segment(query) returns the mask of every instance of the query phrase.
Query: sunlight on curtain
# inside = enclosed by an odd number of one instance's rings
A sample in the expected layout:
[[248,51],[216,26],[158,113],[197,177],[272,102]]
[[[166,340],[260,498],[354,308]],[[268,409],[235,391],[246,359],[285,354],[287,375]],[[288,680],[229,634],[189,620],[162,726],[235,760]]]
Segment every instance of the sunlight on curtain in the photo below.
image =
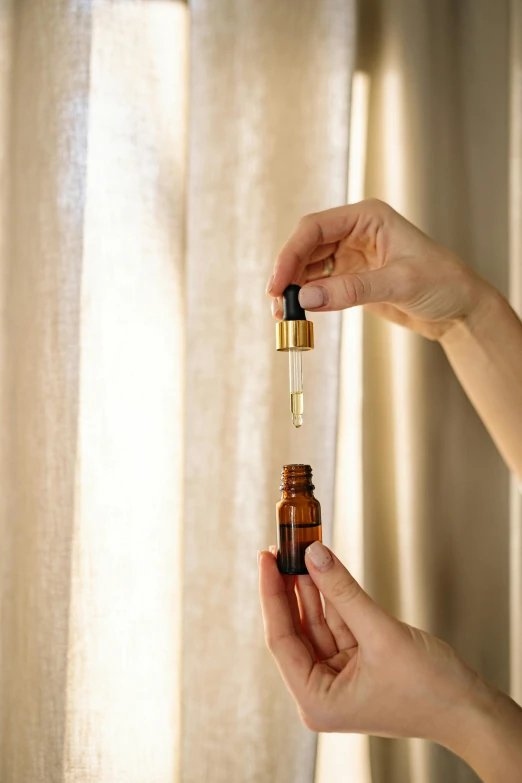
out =
[[187,7],[179,2],[28,2],[1,6],[0,169],[2,176],[2,286],[6,359],[2,374],[2,445],[10,459],[2,462],[2,661],[0,685],[1,734],[0,777],[6,783],[28,781],[174,781],[179,767],[180,616],[182,464],[183,260],[187,100]]
[[[12,67],[12,2],[0,2],[0,283],[1,321],[5,320],[5,290],[9,250],[8,237],[10,190],[10,168],[9,164],[10,144],[10,122]],[[3,687],[6,649],[5,636],[7,605],[9,598],[10,564],[11,558],[10,535],[6,500],[6,496],[3,491],[0,495],[0,592],[0,618],[2,618],[2,631],[0,635],[0,699],[5,698],[5,692]],[[0,475],[7,475],[8,446],[5,431],[0,438]],[[1,755],[5,745],[4,740],[7,717],[5,706],[0,705],[0,776],[2,771]],[[5,379],[5,329],[0,329],[0,377]],[[6,384],[0,383],[0,415],[5,409]]]
[[[422,599],[422,578],[420,561],[417,555],[421,548],[418,538],[420,532],[416,512],[416,423],[411,415],[415,396],[414,367],[419,365],[418,350],[419,338],[400,326],[391,323],[388,328],[393,367],[391,385],[393,415],[395,486],[400,585],[401,618],[412,625],[426,625],[425,605]],[[408,113],[403,81],[400,72],[391,68],[383,75],[383,110],[386,121],[382,129],[382,140],[384,152],[384,165],[382,170],[383,192],[387,201],[399,212],[415,222],[417,206],[412,203],[412,195],[408,185],[409,164],[407,155],[410,145],[406,120]]]
[[310,783],[314,778],[316,736],[303,727],[294,704],[263,644],[257,585],[256,550],[275,542],[274,516],[282,464],[307,461],[312,465],[317,496],[321,502],[327,537],[331,531],[335,461],[339,331],[338,313],[315,317],[316,348],[304,358],[305,424],[294,431],[289,414],[287,360],[275,351],[275,328],[264,291],[277,252],[301,215],[344,202],[346,195],[349,90],[354,50],[353,3],[342,0],[306,0],[282,3],[277,0],[196,0],[191,5],[191,82],[190,173],[187,266],[187,410],[185,580],[184,646],[183,783],[261,781]]
[[2,369],[2,444],[8,456],[1,465],[2,525],[2,668],[0,674],[0,709],[2,716],[0,779],[4,781],[62,780],[68,645],[68,624],[71,564],[71,533],[75,500],[74,476],[77,453],[79,347],[79,295],[82,260],[82,230],[85,195],[85,163],[90,35],[90,8],[66,2],[43,3],[30,1],[2,5],[2,15],[12,10],[12,18],[1,28],[11,36],[1,54],[10,56],[8,85],[1,102],[8,105],[8,128],[2,142],[8,151],[9,188],[6,194],[6,232],[3,245],[2,271],[3,345],[6,357]]
[[[274,326],[263,290],[276,253],[300,215],[345,202],[368,194],[388,199],[409,218],[458,252],[500,288],[507,281],[506,36],[511,31],[510,269],[512,302],[521,307],[522,1],[405,4],[400,0],[359,3],[361,70],[353,79],[351,122],[348,111],[355,51],[353,0],[193,0],[189,6],[179,0],[0,0],[0,424],[0,779],[2,783],[246,783],[349,783],[469,780],[464,765],[438,747],[340,734],[320,736],[316,761],[316,736],[304,728],[263,642],[254,551],[273,542],[280,467],[285,462],[310,461],[323,510],[326,539],[384,607],[443,636],[489,679],[506,689],[509,643],[513,695],[522,699],[521,499],[512,489],[510,554],[507,541],[508,502],[506,469],[437,347],[357,311],[315,317],[316,350],[305,358],[306,421],[301,431],[292,430],[288,408],[287,363],[274,349]],[[507,615],[508,556],[511,560],[511,627]]]
[[[414,380],[414,367],[419,365],[417,349],[420,339],[399,325],[388,324],[388,335],[392,369],[390,381],[393,425],[393,456],[395,499],[396,507],[399,586],[401,609],[401,619],[415,626],[426,627],[426,619],[422,598],[422,579],[418,537],[420,533],[417,516],[416,467],[416,423],[413,416],[415,387]],[[401,74],[393,65],[393,54],[387,70],[384,74],[382,92],[385,122],[382,127],[382,138],[384,161],[382,173],[382,197],[396,209],[414,222],[418,221],[409,190],[407,153],[410,147],[406,123],[407,109]],[[410,776],[417,783],[428,783],[427,744],[417,740],[409,740]]]
[[[359,307],[342,312],[341,329],[338,426],[337,430],[336,475],[334,507],[333,547],[337,555],[347,566],[357,580],[364,584],[364,551],[362,477],[362,421],[363,409],[362,360],[363,312]],[[360,735],[334,734],[320,734],[318,742],[318,752],[316,768],[316,783],[371,783],[368,737]],[[357,70],[353,76],[351,92],[348,173],[348,203],[354,203],[364,198],[368,112],[370,81],[367,74]]]
[[82,278],[80,388],[76,513],[73,546],[67,703],[67,779],[74,781],[175,781],[179,764],[180,623],[182,496],[182,464],[183,266],[185,139],[187,100],[187,7],[181,2],[93,3],[89,109],[88,166]]
[[[390,611],[442,637],[500,687],[506,688],[508,630],[507,613],[507,473],[490,439],[459,386],[439,346],[367,314],[364,324],[364,399],[363,426],[365,581],[375,598]],[[367,194],[385,199],[421,228],[460,255],[503,291],[506,278],[507,178],[506,138],[507,32],[506,3],[458,3],[453,6],[425,2],[408,6],[393,0],[361,7],[360,52],[372,80],[369,121]],[[458,759],[431,743],[370,739],[373,777],[392,781],[471,780],[472,775]]]

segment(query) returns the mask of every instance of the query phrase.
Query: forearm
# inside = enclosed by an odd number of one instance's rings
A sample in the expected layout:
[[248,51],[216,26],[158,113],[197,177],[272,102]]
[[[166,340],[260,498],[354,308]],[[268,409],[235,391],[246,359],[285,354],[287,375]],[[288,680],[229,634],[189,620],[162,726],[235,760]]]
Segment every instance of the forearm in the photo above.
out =
[[488,685],[481,682],[470,697],[469,703],[464,709],[461,724],[461,729],[443,744],[466,761],[484,783],[518,783],[522,778],[522,709],[509,697]]
[[517,477],[522,481],[522,323],[505,299],[491,287],[487,286],[479,304],[469,318],[456,324],[447,331],[440,341],[451,364],[464,389],[491,435],[507,464]]

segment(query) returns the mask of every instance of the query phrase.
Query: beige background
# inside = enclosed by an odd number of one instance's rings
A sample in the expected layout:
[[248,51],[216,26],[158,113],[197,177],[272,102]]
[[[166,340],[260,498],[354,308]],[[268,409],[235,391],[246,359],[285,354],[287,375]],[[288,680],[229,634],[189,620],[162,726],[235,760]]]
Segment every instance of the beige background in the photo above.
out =
[[[289,461],[311,462],[329,539],[376,599],[391,611],[447,639],[492,682],[522,698],[522,589],[520,501],[502,462],[451,372],[439,347],[358,313],[315,317],[317,349],[305,358],[305,426],[293,432],[288,411],[286,360],[274,351],[274,328],[263,291],[276,252],[299,216],[364,194],[382,197],[459,254],[521,306],[522,57],[520,0],[367,0],[357,9],[351,0],[193,0],[115,0],[0,0],[0,363],[0,600],[0,779],[3,783],[56,782],[311,783],[442,783],[475,779],[460,761],[427,743],[315,735],[303,728],[263,644],[257,596],[255,549],[272,543],[280,466]],[[363,175],[348,187],[349,163]],[[364,147],[352,131],[363,123]]]

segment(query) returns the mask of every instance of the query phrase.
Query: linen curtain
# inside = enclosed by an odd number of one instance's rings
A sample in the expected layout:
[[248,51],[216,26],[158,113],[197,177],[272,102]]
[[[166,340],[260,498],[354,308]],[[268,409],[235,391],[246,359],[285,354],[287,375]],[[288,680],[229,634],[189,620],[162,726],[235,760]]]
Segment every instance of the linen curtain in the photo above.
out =
[[187,7],[177,3],[37,2],[1,3],[2,103],[2,525],[1,529],[2,619],[0,779],[6,783],[32,781],[175,781],[179,767],[182,484],[183,305],[188,29]]
[[304,0],[287,2],[244,0],[91,0],[0,0],[0,272],[2,299],[0,334],[0,541],[0,780],[10,783],[34,781],[168,783],[270,781],[276,783],[417,783],[476,779],[455,757],[426,743],[331,735],[317,737],[303,727],[264,647],[257,596],[256,549],[273,543],[279,468],[288,461],[310,462],[326,525],[326,536],[375,598],[396,614],[445,638],[490,681],[522,698],[522,557],[519,493],[437,346],[358,312],[315,316],[316,350],[305,357],[305,425],[297,432],[290,425],[285,358],[274,351],[274,328],[263,291],[276,252],[300,215],[368,195],[381,197],[462,256],[520,306],[522,299],[522,2],[395,0]]
[[[346,392],[349,374],[341,370],[340,413],[346,398],[361,414],[362,424],[357,431],[340,417],[338,456],[345,461],[358,450],[350,440],[350,428],[362,455],[363,468],[358,475],[358,501],[351,504],[340,486],[347,469],[338,458],[338,494],[341,502],[336,514],[336,534],[373,596],[402,618],[445,638],[489,680],[521,699],[521,509],[519,489],[507,472],[452,374],[439,347],[367,316],[356,324],[358,337],[345,339],[342,361],[355,363],[363,387],[358,399]],[[521,312],[521,128],[522,66],[520,36],[522,4],[513,3],[360,3],[357,68],[366,76],[368,92],[365,193],[383,198],[442,243],[454,249],[505,294]],[[364,766],[365,781],[476,781],[476,776],[448,752],[426,743],[370,740],[370,770]],[[345,738],[321,737],[320,760],[325,766],[325,781],[338,769],[339,781],[348,751]]]

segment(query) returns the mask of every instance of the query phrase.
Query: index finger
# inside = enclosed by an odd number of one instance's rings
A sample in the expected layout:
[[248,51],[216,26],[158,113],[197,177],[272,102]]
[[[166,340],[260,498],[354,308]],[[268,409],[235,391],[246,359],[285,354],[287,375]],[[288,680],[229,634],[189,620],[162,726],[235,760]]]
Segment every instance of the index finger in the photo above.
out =
[[302,635],[297,634],[288,601],[285,582],[277,567],[276,559],[268,552],[261,552],[259,563],[259,586],[265,633],[266,644],[275,659],[282,676],[291,692],[295,695],[305,687],[314,665],[314,661],[309,649],[306,645]]
[[268,294],[275,297],[280,296],[288,285],[297,280],[304,267],[309,263],[312,253],[321,245],[334,243],[347,237],[353,230],[361,214],[361,203],[333,208],[321,212],[308,215],[300,220],[295,229],[281,250],[275,262],[274,274]]

